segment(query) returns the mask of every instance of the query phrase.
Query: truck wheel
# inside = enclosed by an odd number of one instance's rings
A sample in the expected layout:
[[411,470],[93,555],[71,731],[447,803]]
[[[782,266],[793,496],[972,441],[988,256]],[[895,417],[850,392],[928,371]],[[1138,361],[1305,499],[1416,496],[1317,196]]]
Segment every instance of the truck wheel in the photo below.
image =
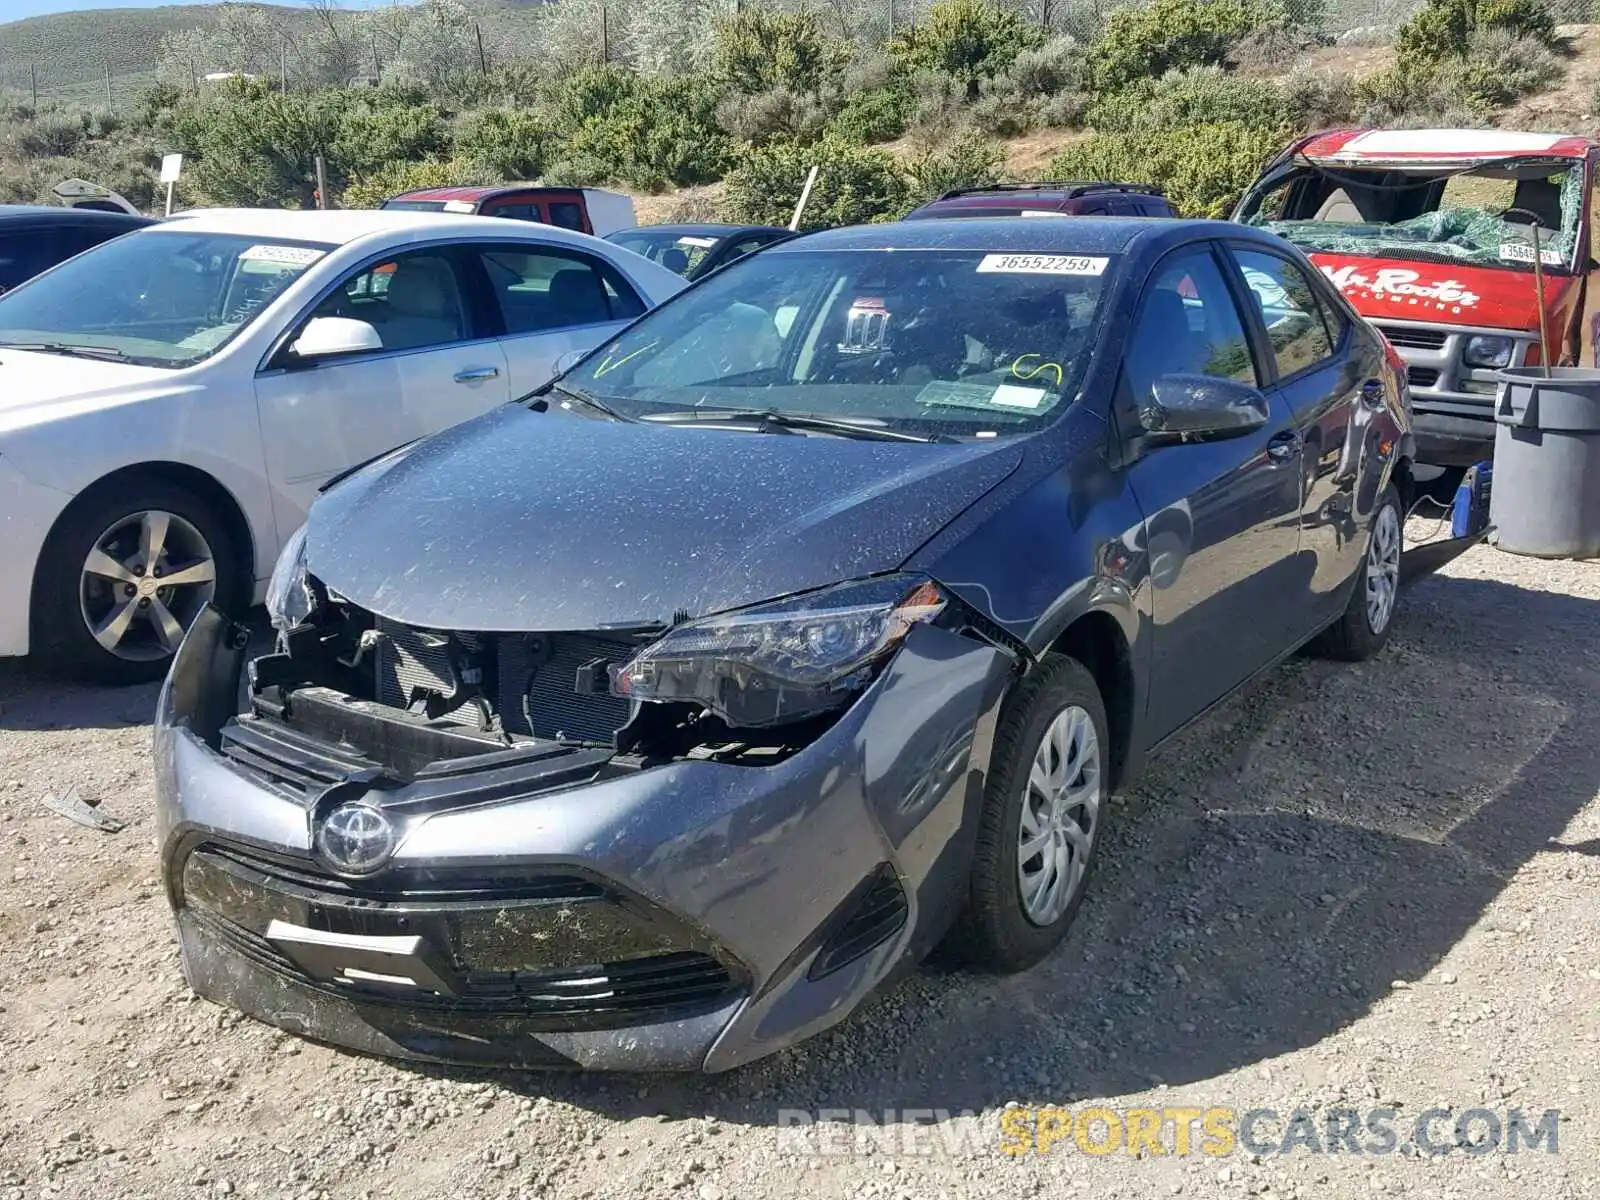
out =
[[950,936],[950,948],[968,965],[999,972],[1020,972],[1041,960],[1063,940],[1082,899],[1107,808],[1110,746],[1104,706],[1093,676],[1077,660],[1053,654],[1019,684],[1006,702],[997,730],[971,872],[967,909]]
[[1399,495],[1391,481],[1381,495],[1371,521],[1367,548],[1344,614],[1312,643],[1311,649],[1322,656],[1345,661],[1362,661],[1378,653],[1388,641],[1399,597],[1400,563],[1403,547],[1403,519]]
[[107,684],[130,684],[158,679],[164,674],[188,626],[209,602],[231,610],[241,601],[237,552],[225,523],[206,501],[179,485],[153,478],[86,493],[63,516],[41,553],[35,577],[32,623],[33,655],[48,668]]

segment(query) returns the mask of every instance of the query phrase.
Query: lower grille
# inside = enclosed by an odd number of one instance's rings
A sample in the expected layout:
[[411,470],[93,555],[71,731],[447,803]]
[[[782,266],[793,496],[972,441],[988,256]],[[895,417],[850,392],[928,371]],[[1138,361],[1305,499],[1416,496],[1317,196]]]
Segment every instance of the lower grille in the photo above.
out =
[[1434,329],[1384,325],[1380,324],[1376,327],[1392,345],[1398,348],[1406,348],[1430,350],[1440,350],[1445,346],[1448,336],[1447,331]]
[[1412,366],[1407,368],[1407,381],[1410,386],[1420,388],[1428,388],[1436,385],[1440,376],[1440,371],[1432,368]]
[[[384,634],[378,664],[378,701],[396,708],[408,708],[419,691],[453,699],[461,685],[446,645],[452,636],[464,653],[474,656],[494,678],[485,681],[488,694],[494,699],[503,728],[511,734],[609,744],[631,714],[630,702],[607,693],[577,692],[579,670],[596,660],[620,664],[637,652],[638,644],[585,633],[471,635],[444,635],[380,620],[377,627]],[[447,718],[477,726],[480,712],[469,704]]]

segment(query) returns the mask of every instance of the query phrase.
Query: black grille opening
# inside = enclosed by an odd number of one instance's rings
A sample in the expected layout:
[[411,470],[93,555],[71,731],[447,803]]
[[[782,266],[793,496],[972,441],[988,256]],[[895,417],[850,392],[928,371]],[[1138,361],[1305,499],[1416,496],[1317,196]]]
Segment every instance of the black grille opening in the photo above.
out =
[[1430,350],[1440,350],[1445,346],[1448,335],[1447,331],[1432,329],[1378,325],[1379,329],[1390,343],[1397,348],[1406,348]]
[[808,972],[808,979],[817,980],[847,965],[898,934],[907,920],[908,902],[904,889],[892,868],[886,864],[879,867],[853,906],[847,908],[843,919],[824,945]]
[[1407,371],[1407,378],[1409,385],[1413,387],[1424,388],[1432,387],[1436,385],[1440,376],[1440,371],[1436,369],[1414,366],[1410,366]]

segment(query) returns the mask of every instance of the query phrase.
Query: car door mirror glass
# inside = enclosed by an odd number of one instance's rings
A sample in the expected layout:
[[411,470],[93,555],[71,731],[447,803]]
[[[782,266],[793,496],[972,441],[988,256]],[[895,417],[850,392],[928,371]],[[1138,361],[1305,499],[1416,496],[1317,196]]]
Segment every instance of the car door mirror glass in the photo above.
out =
[[1140,420],[1146,432],[1183,439],[1237,435],[1262,427],[1270,418],[1267,398],[1255,387],[1235,380],[1199,374],[1168,374],[1155,379],[1139,411]]
[[377,329],[365,321],[340,317],[317,317],[310,321],[291,347],[291,353],[295,359],[303,362],[331,357],[383,350],[383,344]]

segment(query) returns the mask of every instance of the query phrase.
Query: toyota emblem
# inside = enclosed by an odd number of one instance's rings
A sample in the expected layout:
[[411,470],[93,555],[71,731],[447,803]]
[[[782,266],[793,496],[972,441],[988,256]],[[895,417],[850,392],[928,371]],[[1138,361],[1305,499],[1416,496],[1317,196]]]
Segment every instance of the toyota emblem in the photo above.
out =
[[367,803],[348,802],[332,810],[323,821],[316,837],[317,848],[321,855],[339,870],[355,873],[371,872],[384,865],[393,854],[398,840],[395,826],[383,811]]

